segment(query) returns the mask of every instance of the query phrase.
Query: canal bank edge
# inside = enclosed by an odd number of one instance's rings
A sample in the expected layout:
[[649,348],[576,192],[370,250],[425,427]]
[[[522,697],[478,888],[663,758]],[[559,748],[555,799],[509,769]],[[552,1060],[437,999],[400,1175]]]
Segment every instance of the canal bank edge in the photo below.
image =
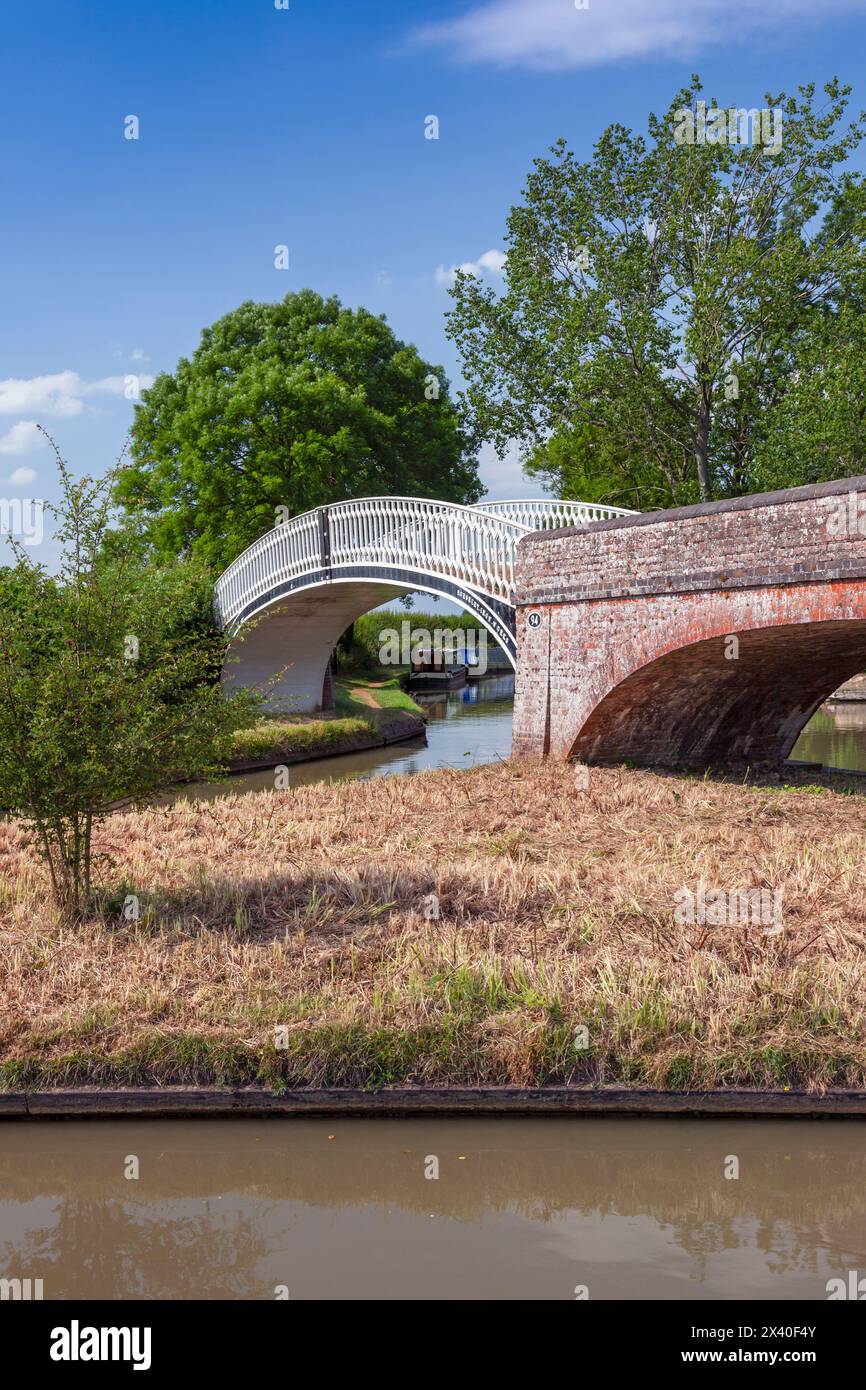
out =
[[[394,744],[426,737],[426,721],[422,715],[415,715],[405,710],[377,710],[370,708],[367,712],[367,727],[326,742],[325,738],[301,751],[275,745],[262,759],[240,755],[232,758],[228,770],[228,776],[271,769],[279,765],[297,765],[389,746]],[[323,723],[321,727],[326,730],[329,724]]]
[[370,1091],[346,1088],[292,1090],[280,1094],[257,1088],[234,1089],[169,1087],[165,1088],[85,1088],[27,1092],[0,1092],[0,1119],[166,1118],[283,1117],[422,1117],[546,1115],[696,1118],[866,1118],[866,1091],[834,1090],[813,1093],[802,1091],[752,1091],[740,1089],[689,1092],[561,1087],[527,1088],[399,1088]]

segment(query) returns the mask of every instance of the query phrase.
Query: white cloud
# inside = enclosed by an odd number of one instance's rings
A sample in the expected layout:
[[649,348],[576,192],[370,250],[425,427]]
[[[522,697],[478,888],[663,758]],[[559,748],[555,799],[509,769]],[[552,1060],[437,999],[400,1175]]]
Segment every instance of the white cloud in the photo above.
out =
[[90,383],[83,384],[82,396],[89,396],[103,394],[124,396],[132,382],[137,382],[139,389],[144,390],[153,384],[154,378],[151,374],[131,373],[123,376],[115,376],[103,378]]
[[[0,415],[39,414],[65,418],[82,414],[85,410],[87,397],[103,395],[123,396],[127,389],[127,376],[113,376],[88,382],[71,370],[25,379],[12,378],[0,380]],[[146,389],[155,380],[151,375],[139,374],[137,379],[140,390]]]
[[0,380],[0,415],[20,414],[26,411],[61,416],[77,415],[84,411],[84,403],[81,397],[82,381],[75,372],[67,371],[28,379],[11,379]]
[[577,9],[571,0],[488,0],[458,18],[421,27],[411,35],[410,43],[443,46],[461,61],[552,70],[598,66],[622,60],[654,56],[682,58],[724,41],[745,42],[759,33],[785,33],[793,23],[825,23],[834,14],[866,13],[866,0],[769,0],[654,0],[589,0],[589,8]]
[[19,467],[13,471],[7,480],[7,483],[13,486],[25,486],[35,481],[37,475],[34,469],[27,467]]
[[469,261],[447,268],[441,265],[435,270],[435,279],[438,284],[448,285],[453,284],[458,270],[472,276],[481,277],[482,273],[486,271],[493,275],[499,276],[503,275],[506,262],[506,255],[498,249],[492,249],[485,252],[475,261]]
[[20,421],[14,425],[4,434],[0,438],[0,454],[7,454],[18,455],[32,452],[44,446],[46,442],[39,431],[36,423],[32,421]]
[[117,349],[113,351],[112,356],[116,359],[126,359],[137,362],[145,362],[150,361],[149,355],[145,353],[143,349],[135,348],[128,352],[123,349]]

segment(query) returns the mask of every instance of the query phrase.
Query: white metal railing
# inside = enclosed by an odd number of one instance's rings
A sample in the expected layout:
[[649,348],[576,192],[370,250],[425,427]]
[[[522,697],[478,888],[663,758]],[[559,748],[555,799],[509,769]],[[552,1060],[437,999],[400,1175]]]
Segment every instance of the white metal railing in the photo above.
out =
[[637,514],[630,510],[601,504],[551,499],[518,499],[502,501],[477,503],[477,507],[493,514],[518,523],[530,529],[554,529],[559,527],[582,526],[598,521],[615,519],[617,517]]
[[215,605],[218,622],[227,627],[252,601],[280,583],[299,578],[320,568],[321,558],[319,511],[315,509],[293,518],[267,533],[245,550],[220,577],[215,586]]
[[258,601],[274,590],[305,577],[331,579],[367,569],[377,578],[383,569],[407,570],[425,575],[450,579],[489,597],[510,603],[514,602],[514,569],[518,541],[531,530],[566,525],[579,525],[628,513],[618,509],[577,502],[537,501],[491,503],[470,507],[427,499],[379,497],[337,503],[293,517],[257,540],[234,561],[215,584],[215,610],[224,628],[254,611]]
[[514,562],[517,542],[528,528],[502,518],[491,517],[472,507],[413,498],[376,498],[336,504],[328,507],[332,568],[369,564],[411,569],[456,580],[498,598],[509,599],[514,587]]

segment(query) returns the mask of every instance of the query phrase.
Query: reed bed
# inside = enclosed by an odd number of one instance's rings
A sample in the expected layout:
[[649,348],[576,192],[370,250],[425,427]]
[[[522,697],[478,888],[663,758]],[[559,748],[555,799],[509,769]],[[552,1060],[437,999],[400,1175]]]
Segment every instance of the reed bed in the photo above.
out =
[[[573,768],[555,764],[507,764],[172,805],[112,817],[99,833],[100,903],[91,920],[77,930],[62,925],[50,903],[45,872],[18,824],[0,824],[0,1086],[204,1084],[273,1086],[518,1085],[566,1084],[703,1088],[861,1087],[866,1079],[866,871],[863,858],[866,800],[829,787],[751,787],[622,769],[592,769],[588,791],[577,790]],[[753,925],[682,925],[675,920],[675,893],[702,881],[709,887],[782,889],[783,931],[769,936]]]

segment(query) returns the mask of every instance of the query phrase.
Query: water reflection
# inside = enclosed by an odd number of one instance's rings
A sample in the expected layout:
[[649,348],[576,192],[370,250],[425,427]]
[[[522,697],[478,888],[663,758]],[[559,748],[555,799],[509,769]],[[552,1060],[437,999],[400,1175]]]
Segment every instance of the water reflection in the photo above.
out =
[[813,717],[801,734],[791,754],[792,759],[820,762],[828,767],[857,771],[866,771],[866,702],[849,701],[832,703],[822,707]]
[[[273,1298],[276,1284],[288,1284],[293,1298],[571,1298],[576,1283],[588,1284],[592,1298],[826,1298],[826,1279],[866,1265],[866,1200],[862,1127],[847,1123],[611,1120],[464,1120],[287,1121],[7,1124],[0,1131],[0,1276],[43,1278],[46,1298]],[[741,1163],[738,1182],[723,1178],[725,1155],[736,1153]],[[140,1179],[124,1179],[124,1161],[134,1153],[140,1160]],[[439,1157],[439,1181],[424,1178],[427,1156]]]
[[797,740],[790,758],[801,758],[805,762],[823,763],[824,767],[842,767],[849,771],[866,771],[866,703],[862,701],[839,701],[822,707],[812,717]]

